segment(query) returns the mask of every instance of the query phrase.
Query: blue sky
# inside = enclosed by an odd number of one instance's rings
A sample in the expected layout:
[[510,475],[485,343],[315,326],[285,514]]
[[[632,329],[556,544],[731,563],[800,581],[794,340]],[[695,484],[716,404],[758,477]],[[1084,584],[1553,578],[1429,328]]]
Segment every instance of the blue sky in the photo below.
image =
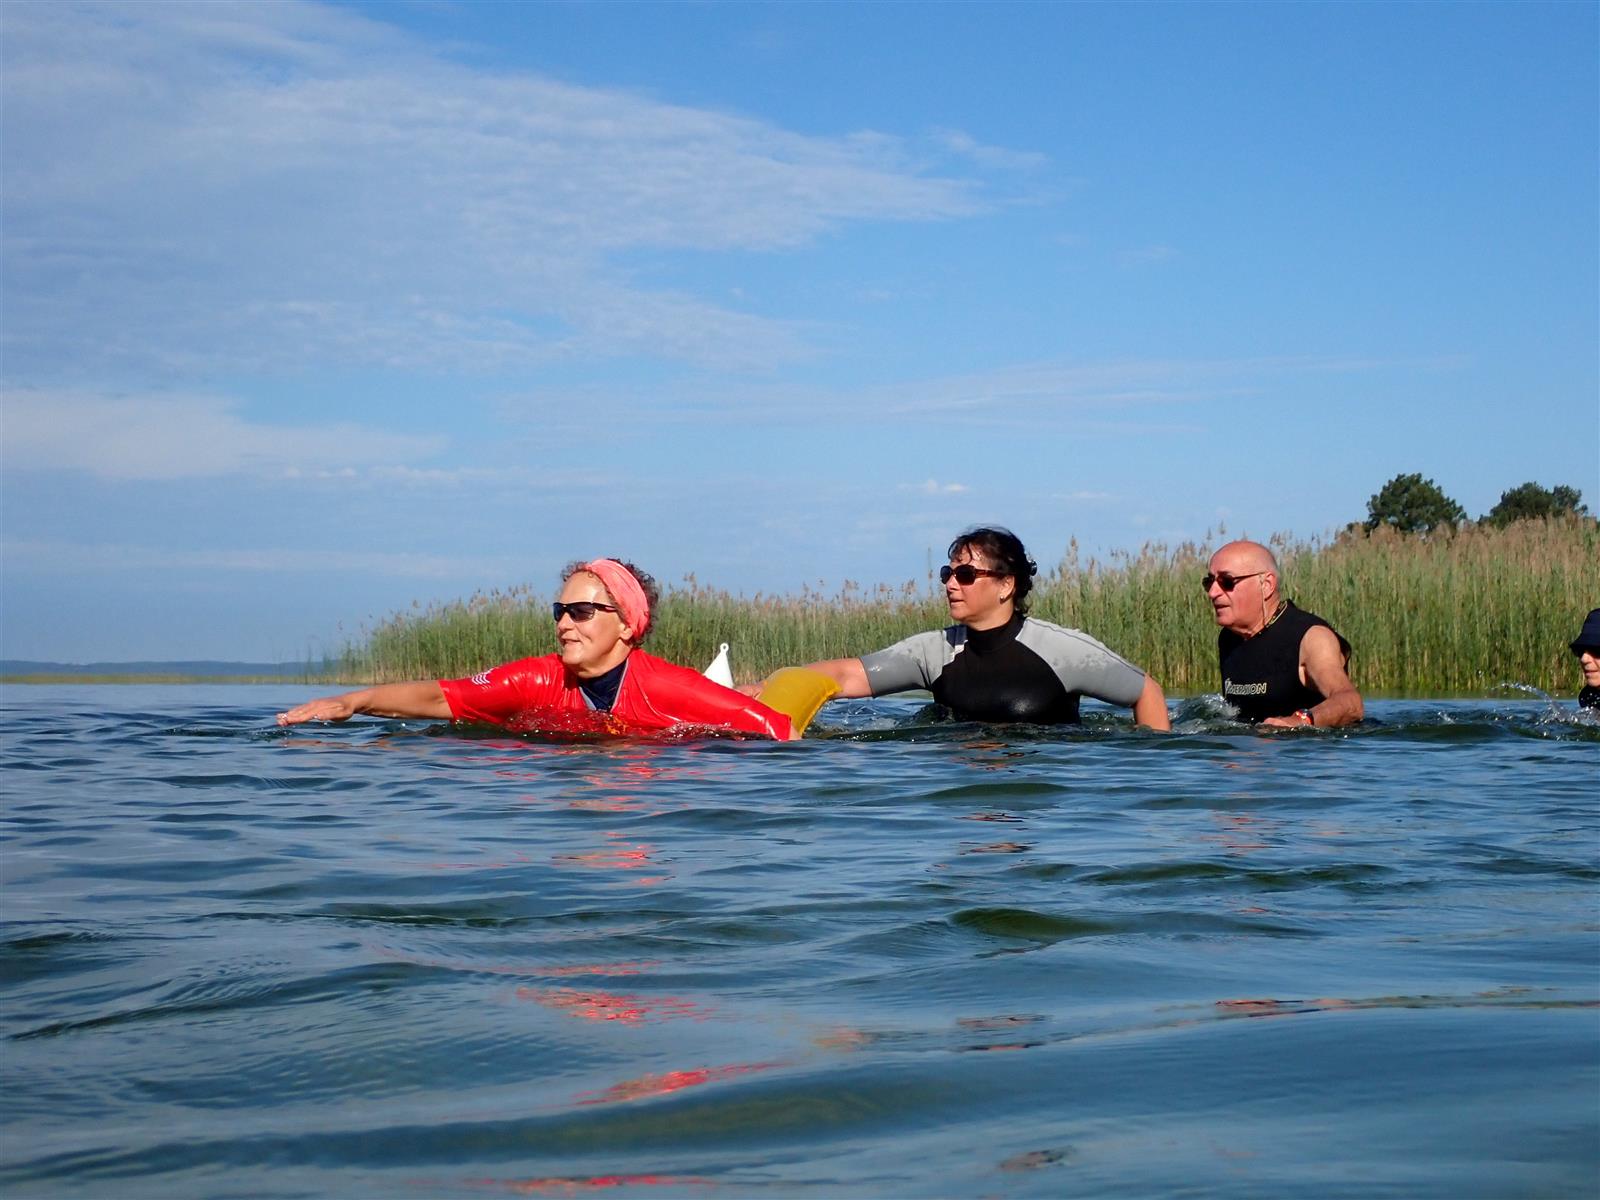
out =
[[391,611],[527,582],[548,593],[563,562],[603,552],[743,593],[922,579],[954,532],[977,521],[1008,523],[1048,567],[1074,538],[1094,553],[1229,534],[1318,536],[1365,515],[1366,499],[1395,473],[1422,471],[1477,516],[1523,480],[1576,485],[1600,509],[1600,78],[1595,4],[1480,4],[82,4],[54,1],[0,7],[3,200],[0,657],[72,660],[319,657]]

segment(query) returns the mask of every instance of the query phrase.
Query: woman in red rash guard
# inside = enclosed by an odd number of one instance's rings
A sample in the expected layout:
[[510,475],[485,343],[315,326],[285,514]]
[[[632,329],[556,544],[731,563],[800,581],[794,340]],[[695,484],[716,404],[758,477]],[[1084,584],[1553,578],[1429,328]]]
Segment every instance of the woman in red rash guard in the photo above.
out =
[[687,725],[752,733],[786,741],[795,736],[788,717],[695,671],[665,661],[638,649],[649,629],[658,594],[654,579],[630,564],[605,558],[568,566],[559,598],[553,605],[559,652],[504,664],[465,679],[386,684],[313,700],[278,715],[280,726],[313,721],[341,721],[358,714],[495,723],[519,731],[639,733]]

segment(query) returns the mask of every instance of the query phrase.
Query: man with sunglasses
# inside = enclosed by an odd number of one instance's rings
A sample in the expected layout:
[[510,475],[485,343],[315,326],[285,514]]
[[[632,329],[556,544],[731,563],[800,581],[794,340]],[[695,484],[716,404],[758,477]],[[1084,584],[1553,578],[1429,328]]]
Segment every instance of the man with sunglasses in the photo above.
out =
[[280,726],[316,720],[341,721],[358,714],[492,723],[520,732],[631,734],[694,726],[757,734],[785,741],[797,736],[788,716],[694,671],[662,660],[637,648],[649,630],[658,596],[654,579],[629,563],[603,558],[568,566],[559,598],[552,606],[558,653],[507,663],[464,679],[385,684],[308,702],[277,716]]
[[1218,549],[1201,581],[1220,627],[1218,641],[1223,697],[1247,721],[1275,727],[1337,727],[1361,721],[1364,701],[1346,673],[1351,647],[1324,619],[1300,609],[1280,594],[1277,560],[1266,546],[1250,541],[1235,541]]
[[1132,709],[1136,723],[1157,730],[1171,729],[1163,691],[1151,677],[1086,634],[1027,616],[1027,600],[1037,568],[1014,533],[997,527],[977,527],[958,536],[948,548],[949,565],[939,571],[953,624],[944,630],[921,633],[869,655],[810,663],[810,667],[840,684],[839,696],[861,698],[924,688],[959,719],[985,722],[1073,723],[1079,720],[1079,698],[1084,695]]

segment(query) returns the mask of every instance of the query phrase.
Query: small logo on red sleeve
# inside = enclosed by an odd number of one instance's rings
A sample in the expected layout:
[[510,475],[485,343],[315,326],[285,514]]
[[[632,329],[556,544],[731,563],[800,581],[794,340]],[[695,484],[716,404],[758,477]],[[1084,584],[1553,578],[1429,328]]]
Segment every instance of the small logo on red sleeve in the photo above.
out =
[[471,676],[470,681],[473,685],[480,686],[489,686],[489,671],[484,671]]

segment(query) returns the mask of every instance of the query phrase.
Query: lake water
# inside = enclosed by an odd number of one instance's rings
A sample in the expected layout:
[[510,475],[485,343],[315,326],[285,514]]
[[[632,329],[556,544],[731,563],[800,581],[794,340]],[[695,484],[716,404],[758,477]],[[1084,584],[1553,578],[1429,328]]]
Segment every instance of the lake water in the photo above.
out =
[[1103,710],[1083,730],[1007,730],[938,722],[906,700],[832,704],[807,742],[785,745],[727,739],[543,743],[408,721],[276,729],[273,713],[315,693],[303,687],[12,687],[5,690],[0,997],[0,1192],[9,1197],[1063,1197],[1593,1197],[1600,1173],[1600,723],[1542,699],[1374,703],[1356,732],[1251,733],[1190,701],[1174,735],[1141,734]]

